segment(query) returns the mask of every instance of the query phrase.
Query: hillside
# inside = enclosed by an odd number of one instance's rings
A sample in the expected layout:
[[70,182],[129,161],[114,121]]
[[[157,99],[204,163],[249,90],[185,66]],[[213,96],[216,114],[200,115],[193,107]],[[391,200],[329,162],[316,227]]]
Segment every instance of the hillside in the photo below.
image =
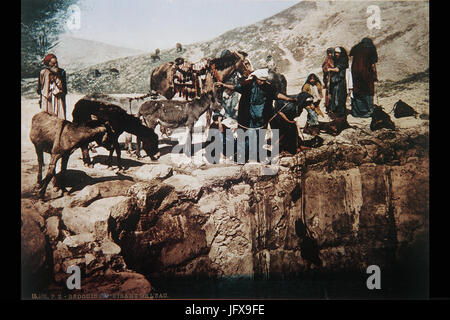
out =
[[[185,45],[182,56],[186,59],[194,62],[204,56],[218,56],[224,48],[232,50],[240,49],[247,52],[255,68],[267,66],[267,56],[272,56],[272,62],[279,72],[284,73],[288,81],[288,93],[296,93],[309,73],[314,72],[321,76],[321,66],[327,47],[342,46],[348,50],[364,37],[371,37],[377,47],[379,56],[378,71],[380,81],[377,85],[385,90],[391,90],[390,84],[410,78],[416,74],[427,75],[429,64],[429,1],[368,2],[364,1],[303,1],[286,10],[254,24],[233,29],[216,38],[209,41]],[[96,92],[111,93],[147,93],[149,89],[149,78],[151,70],[165,61],[171,61],[180,56],[174,49],[161,51],[161,61],[153,62],[150,53],[117,59],[102,63],[98,63],[69,74],[69,90],[78,93]],[[374,4],[379,6],[381,17],[381,28],[369,30],[366,25],[368,16],[367,7]],[[427,84],[429,77],[419,77],[422,84]],[[97,77],[94,73],[96,68],[102,75]],[[117,69],[119,73],[110,72],[111,67]],[[23,93],[29,92],[23,85]]]
[[71,72],[85,68],[92,65],[102,63],[110,60],[141,54],[142,52],[138,50],[111,45],[105,43],[77,38],[68,35],[64,35],[60,37],[58,45],[53,50],[54,54],[58,57],[59,63],[66,71]]

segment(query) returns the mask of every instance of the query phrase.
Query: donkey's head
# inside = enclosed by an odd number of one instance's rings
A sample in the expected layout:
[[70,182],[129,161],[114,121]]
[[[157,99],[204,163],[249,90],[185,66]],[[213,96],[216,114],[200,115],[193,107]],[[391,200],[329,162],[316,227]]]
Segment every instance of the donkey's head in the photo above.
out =
[[240,72],[243,76],[247,78],[254,70],[252,65],[249,59],[248,60],[248,55],[246,52],[242,51],[237,51],[232,53],[238,58],[235,67],[236,65],[236,70]]

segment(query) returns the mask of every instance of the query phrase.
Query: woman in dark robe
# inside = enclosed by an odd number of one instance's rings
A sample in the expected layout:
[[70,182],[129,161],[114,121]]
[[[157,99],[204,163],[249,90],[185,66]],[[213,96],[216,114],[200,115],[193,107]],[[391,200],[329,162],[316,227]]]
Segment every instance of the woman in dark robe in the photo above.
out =
[[279,129],[279,152],[286,151],[292,154],[296,154],[300,145],[300,139],[295,119],[296,117],[300,116],[304,108],[313,106],[313,96],[306,92],[302,92],[296,96],[297,102],[279,103],[282,101],[277,101],[275,105],[275,113],[277,114],[270,123],[272,129]]
[[348,57],[345,48],[341,47],[336,47],[334,51],[334,68],[327,68],[330,73],[330,85],[329,89],[330,93],[330,102],[329,106],[331,115],[332,118],[337,117],[346,117],[346,104],[347,96],[346,77],[345,77],[348,66]]
[[351,67],[353,83],[353,96],[351,114],[355,117],[370,117],[373,112],[374,82],[377,81],[376,63],[378,62],[378,57],[376,48],[370,38],[364,38],[361,42],[354,46],[351,50],[349,55],[353,57],[352,67]]

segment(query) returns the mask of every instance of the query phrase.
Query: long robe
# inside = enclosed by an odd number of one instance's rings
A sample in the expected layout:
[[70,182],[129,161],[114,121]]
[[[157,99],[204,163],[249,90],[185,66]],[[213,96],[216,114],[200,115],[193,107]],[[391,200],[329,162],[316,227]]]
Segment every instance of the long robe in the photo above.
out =
[[248,127],[257,127],[261,125],[265,125],[273,113],[273,101],[276,97],[278,93],[275,87],[269,83],[265,83],[260,86],[256,84],[255,80],[251,79],[242,81],[235,86],[235,91],[239,92],[241,96],[239,103],[238,116],[238,123],[243,126]]
[[370,117],[373,112],[373,98],[375,90],[374,82],[377,81],[376,69],[372,66],[379,61],[376,49],[370,39],[364,39],[352,48],[349,55],[353,57],[352,67],[351,67],[353,83],[353,92],[354,96],[352,100],[352,115],[356,117]]
[[289,120],[293,121],[295,118],[300,116],[307,103],[305,99],[312,98],[312,95],[306,92],[302,92],[296,96],[288,96],[291,97],[296,97],[298,102],[287,102],[279,100],[275,103],[275,111],[277,115],[271,122],[271,129],[279,129],[279,141],[280,151],[287,151],[292,154],[295,154],[301,140],[298,133],[298,129],[296,124],[288,122],[282,118],[279,114],[281,111]]
[[371,47],[365,46],[360,43],[352,48],[349,55],[353,57],[352,67],[353,89],[354,93],[358,95],[373,96],[374,94],[374,83],[377,77],[376,72],[372,69],[372,65],[378,62],[378,58],[377,53],[375,47]]
[[[235,86],[235,90],[241,94],[238,111],[238,122],[246,131],[246,128],[256,128],[250,131],[250,141],[256,141],[256,149],[251,149],[247,138],[244,145],[238,144],[238,149],[245,148],[246,162],[250,157],[254,160],[260,161],[259,156],[259,151],[263,142],[258,135],[260,135],[259,128],[262,127],[266,127],[270,118],[273,114],[273,101],[276,97],[278,93],[277,89],[271,84],[266,82],[259,86],[254,79],[251,79],[242,81]],[[256,159],[251,155],[252,151],[250,150],[256,150]]]
[[[329,107],[331,112],[332,112],[337,116],[341,117],[346,115],[346,102],[347,98],[346,77],[345,77],[348,66],[348,58],[344,52],[342,52],[340,58],[335,60],[335,65],[339,70],[339,72],[331,72],[330,83],[330,87],[329,89],[331,94]],[[344,51],[342,48],[341,51]]]
[[37,90],[40,95],[40,102],[42,110],[56,115],[59,119],[66,119],[66,106],[65,97],[67,93],[66,75],[65,70],[59,68],[57,72],[53,72],[48,68],[44,68],[40,73],[38,81],[38,86]]

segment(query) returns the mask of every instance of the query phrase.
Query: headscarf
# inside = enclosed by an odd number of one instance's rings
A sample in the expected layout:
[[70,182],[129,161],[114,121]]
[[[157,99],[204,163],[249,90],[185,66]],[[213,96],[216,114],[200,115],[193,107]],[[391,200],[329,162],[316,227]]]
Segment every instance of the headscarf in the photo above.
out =
[[50,53],[51,54],[48,54],[44,57],[43,62],[45,66],[49,66],[49,64],[51,60],[51,59],[55,58],[56,60],[56,56],[55,55]]
[[367,48],[374,48],[375,50],[375,47],[372,40],[369,38],[363,38],[360,43],[361,46]]
[[363,48],[368,48],[370,53],[370,63],[374,63],[378,62],[378,57],[376,48],[373,42],[370,38],[363,38],[359,44],[357,45]]
[[306,92],[300,92],[297,96],[297,104],[299,108],[303,108],[309,105],[311,105],[312,102],[313,104],[313,96]]
[[321,81],[320,80],[316,74],[312,73],[310,74],[309,74],[304,84],[305,84],[309,83],[310,79],[314,77],[316,81],[316,84],[319,83],[322,85]]
[[344,47],[337,47],[335,50],[336,53],[336,49],[339,48],[340,50],[340,56],[338,60],[335,55],[334,60],[335,66],[341,68],[339,69],[344,70],[348,68],[349,67],[347,51],[346,50]]
[[267,81],[269,77],[269,73],[267,68],[263,69],[260,69],[256,70],[250,74],[249,78],[252,77],[252,76],[264,81]]

